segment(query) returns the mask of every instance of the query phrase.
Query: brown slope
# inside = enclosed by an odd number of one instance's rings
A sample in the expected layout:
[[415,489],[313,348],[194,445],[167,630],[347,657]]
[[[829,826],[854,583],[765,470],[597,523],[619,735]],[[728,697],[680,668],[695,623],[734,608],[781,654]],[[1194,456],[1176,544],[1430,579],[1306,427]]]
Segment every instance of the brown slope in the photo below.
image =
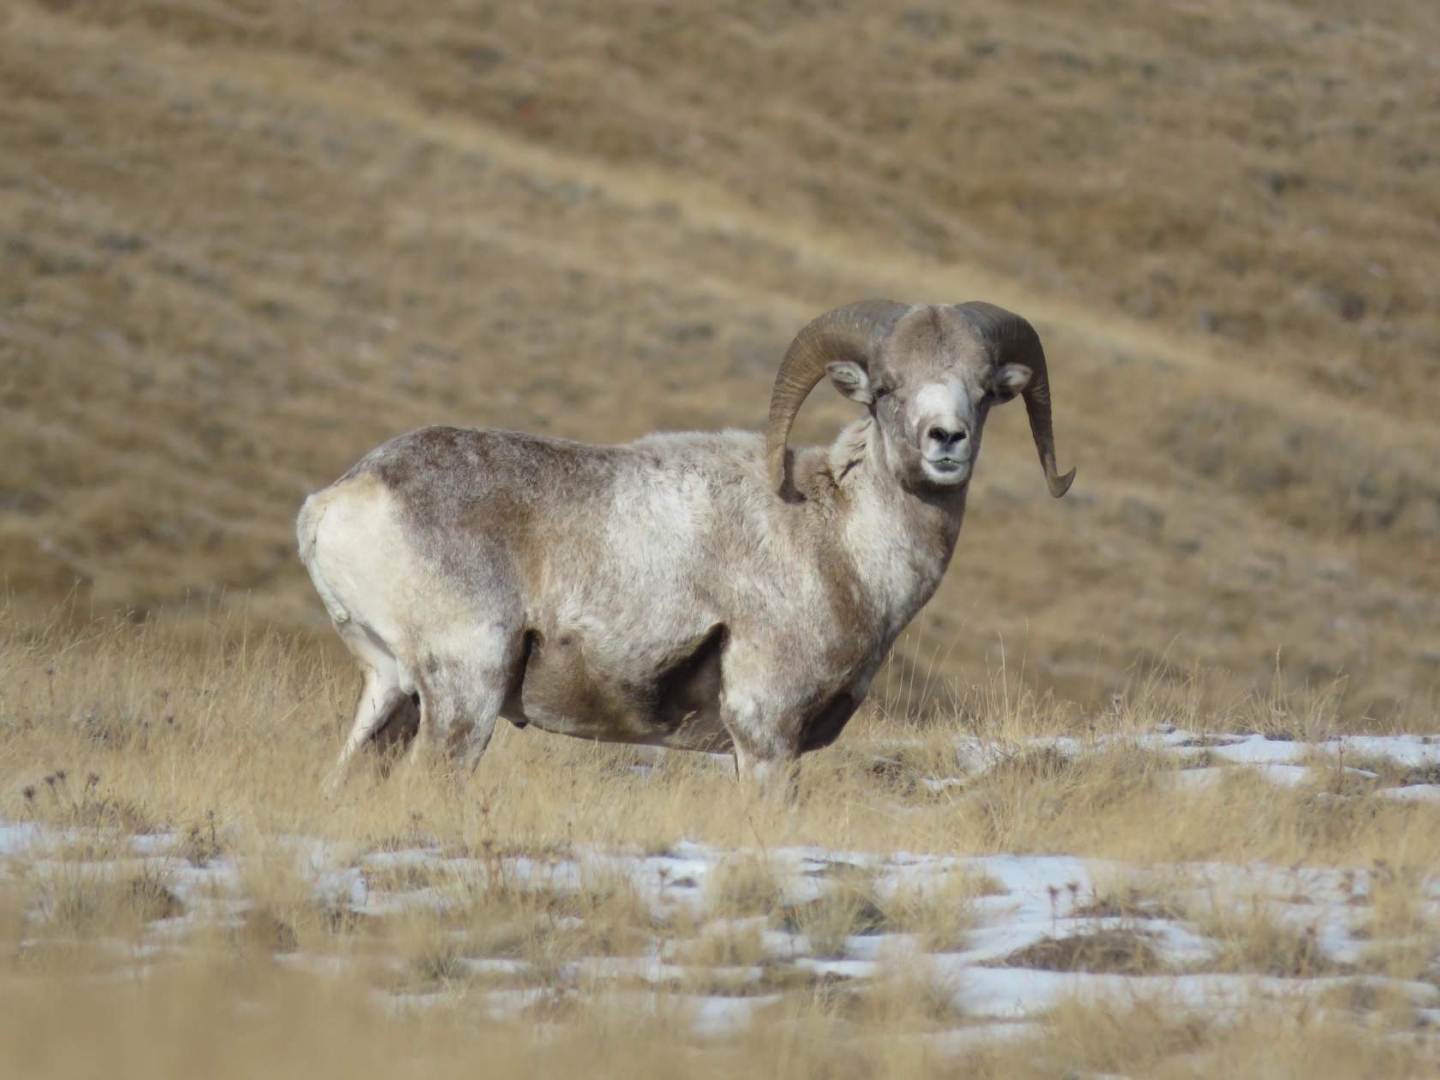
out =
[[[652,428],[756,424],[787,335],[817,309],[862,295],[1003,301],[1036,317],[1053,354],[1062,455],[1082,468],[1073,498],[1045,499],[1019,415],[996,421],[957,566],[905,650],[911,661],[967,682],[992,661],[1002,636],[1039,685],[1103,700],[1138,656],[1225,666],[1243,685],[1265,681],[1282,645],[1299,680],[1349,673],[1373,705],[1433,693],[1440,667],[1440,440],[1435,433],[1437,229],[1432,193],[1434,17],[1399,5],[1361,26],[1283,5],[1240,20],[1234,4],[1096,11],[1018,5],[959,19],[918,8],[755,15],[751,6],[591,8],[429,5],[425,17],[395,18],[389,5],[210,4],[13,5],[0,35],[1,390],[10,422],[0,436],[0,559],[25,612],[44,609],[80,575],[96,605],[174,606],[186,596],[225,587],[265,619],[315,626],[319,614],[291,552],[297,501],[386,435],[432,420],[523,426],[591,439],[622,439]],[[822,439],[847,413],[838,401],[816,399],[801,433]]]

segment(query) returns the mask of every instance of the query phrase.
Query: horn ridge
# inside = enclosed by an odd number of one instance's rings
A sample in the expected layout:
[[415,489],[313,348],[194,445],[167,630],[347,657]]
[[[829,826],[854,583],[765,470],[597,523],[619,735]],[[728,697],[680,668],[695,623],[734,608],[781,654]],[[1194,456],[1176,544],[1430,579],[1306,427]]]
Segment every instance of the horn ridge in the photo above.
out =
[[789,486],[786,465],[788,438],[796,416],[806,397],[824,376],[827,363],[839,360],[850,360],[868,367],[879,347],[910,306],[889,300],[866,300],[835,309],[814,319],[797,334],[788,349],[776,375],[766,429],[766,457],[772,488],[783,496]]
[[996,363],[1022,363],[1033,371],[1031,379],[1022,392],[1033,438],[1050,493],[1055,498],[1063,497],[1075,478],[1075,468],[1063,474],[1059,473],[1056,463],[1050,388],[1045,354],[1038,334],[1028,320],[996,305],[975,301],[954,306],[991,347]]

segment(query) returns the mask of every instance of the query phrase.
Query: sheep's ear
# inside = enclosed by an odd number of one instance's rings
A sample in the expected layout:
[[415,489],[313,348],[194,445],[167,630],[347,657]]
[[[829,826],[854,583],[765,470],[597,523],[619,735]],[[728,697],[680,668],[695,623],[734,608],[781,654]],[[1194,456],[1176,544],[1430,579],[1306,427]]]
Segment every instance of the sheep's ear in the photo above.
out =
[[999,401],[1007,401],[1012,399],[1024,390],[1029,383],[1032,376],[1032,368],[1022,364],[1007,364],[1001,366],[996,373],[996,394]]
[[832,383],[841,394],[855,402],[869,407],[873,402],[870,379],[864,367],[852,361],[833,361],[826,364],[826,371]]

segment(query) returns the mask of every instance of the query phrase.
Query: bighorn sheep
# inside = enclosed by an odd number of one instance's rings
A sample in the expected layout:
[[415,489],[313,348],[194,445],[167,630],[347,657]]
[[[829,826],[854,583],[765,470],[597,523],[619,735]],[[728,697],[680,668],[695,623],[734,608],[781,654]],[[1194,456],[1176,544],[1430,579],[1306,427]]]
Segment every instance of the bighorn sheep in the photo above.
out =
[[[1041,341],[1027,320],[985,302],[936,307],[867,300],[832,311],[807,325],[788,348],[775,382],[766,432],[655,434],[618,446],[597,446],[504,431],[430,427],[398,437],[370,453],[333,485],[307,499],[298,519],[299,550],[332,621],[365,672],[354,723],[327,785],[333,789],[367,741],[393,741],[396,719],[418,699],[417,757],[442,746],[455,762],[474,764],[489,743],[497,718],[588,739],[734,752],[740,776],[785,784],[799,755],[832,743],[861,702],[897,635],[935,591],[953,554],[989,409],[1022,393],[1051,495],[1061,497],[1074,477],[1056,471],[1049,385]],[[803,400],[826,374],[841,393],[868,410],[827,448],[791,451],[787,438]]]

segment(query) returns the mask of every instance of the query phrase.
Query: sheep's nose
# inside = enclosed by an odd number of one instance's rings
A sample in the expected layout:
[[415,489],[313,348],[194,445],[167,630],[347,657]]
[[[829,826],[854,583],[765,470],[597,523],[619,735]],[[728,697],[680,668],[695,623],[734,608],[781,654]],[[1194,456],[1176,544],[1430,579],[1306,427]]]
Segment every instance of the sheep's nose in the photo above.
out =
[[953,429],[937,424],[930,427],[927,433],[928,439],[947,450],[957,447],[964,443],[969,434],[968,427],[962,423]]

